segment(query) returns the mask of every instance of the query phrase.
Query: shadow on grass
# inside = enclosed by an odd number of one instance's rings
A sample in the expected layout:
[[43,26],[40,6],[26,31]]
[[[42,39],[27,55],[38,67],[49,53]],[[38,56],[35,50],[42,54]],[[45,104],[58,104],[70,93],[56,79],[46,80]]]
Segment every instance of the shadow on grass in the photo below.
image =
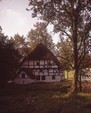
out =
[[0,113],[90,113],[91,111],[91,107],[90,109],[91,103],[91,94],[87,94],[81,93],[77,95],[77,97],[68,96],[69,88],[70,90],[71,83],[64,81],[65,82],[55,83],[35,83],[28,85],[10,85],[0,89]]

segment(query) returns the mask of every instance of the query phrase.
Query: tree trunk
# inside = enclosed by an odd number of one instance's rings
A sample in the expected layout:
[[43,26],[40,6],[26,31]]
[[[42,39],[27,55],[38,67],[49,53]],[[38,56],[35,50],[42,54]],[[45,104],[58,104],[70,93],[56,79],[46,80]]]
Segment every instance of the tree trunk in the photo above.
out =
[[81,75],[80,73],[79,85],[79,91],[82,92],[82,84],[81,79]]
[[73,36],[74,40],[74,72],[75,70],[74,77],[74,92],[77,92],[78,90],[77,84],[78,78],[78,56],[77,43],[77,35],[78,34],[74,33],[74,38]]
[[78,89],[78,69],[76,67],[74,77],[74,84],[73,89],[73,93],[76,93],[77,95]]
[[[78,70],[79,68],[78,68],[78,48],[77,48],[77,44],[78,44],[78,35],[77,35],[77,28],[79,28],[77,26],[78,25],[78,18],[76,17],[77,15],[75,14],[75,17],[74,18],[75,18],[74,22],[73,22],[73,48],[75,49],[73,51],[74,52],[74,71],[76,72],[74,73],[74,87],[73,87],[73,92],[77,94],[78,91]],[[75,12],[76,13],[76,12]]]
[[68,76],[69,71],[67,71],[67,79],[69,79],[69,74]]

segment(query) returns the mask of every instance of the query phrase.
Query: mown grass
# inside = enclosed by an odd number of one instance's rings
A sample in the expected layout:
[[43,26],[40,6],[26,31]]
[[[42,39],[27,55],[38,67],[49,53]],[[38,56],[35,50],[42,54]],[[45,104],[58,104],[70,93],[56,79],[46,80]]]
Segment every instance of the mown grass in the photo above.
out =
[[2,88],[0,88],[0,113],[91,113],[91,94],[89,93],[79,93],[75,98],[71,96],[68,96],[69,91],[71,84],[71,82],[63,81],[64,82],[56,83],[35,83],[28,85],[10,85],[6,87]]

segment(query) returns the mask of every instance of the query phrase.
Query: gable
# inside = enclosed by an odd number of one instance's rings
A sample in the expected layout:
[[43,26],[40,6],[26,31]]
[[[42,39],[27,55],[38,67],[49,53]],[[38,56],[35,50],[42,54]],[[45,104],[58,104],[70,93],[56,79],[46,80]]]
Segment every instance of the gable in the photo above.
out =
[[26,61],[29,61],[34,60],[32,61],[36,60],[34,61],[40,60],[38,61],[43,60],[51,60],[55,62],[57,66],[62,68],[62,66],[61,66],[59,61],[58,60],[48,48],[41,43],[28,55],[28,56],[24,58],[23,63]]

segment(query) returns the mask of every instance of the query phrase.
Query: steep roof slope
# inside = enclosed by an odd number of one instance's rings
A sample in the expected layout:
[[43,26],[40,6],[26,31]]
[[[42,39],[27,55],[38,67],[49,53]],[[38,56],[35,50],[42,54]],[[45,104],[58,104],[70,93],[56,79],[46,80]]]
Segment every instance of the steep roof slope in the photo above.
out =
[[27,60],[53,60],[58,66],[58,67],[62,68],[60,63],[56,57],[55,55],[54,57],[54,55],[46,46],[41,43],[40,44],[36,46],[34,50],[29,54],[27,54],[29,55],[24,58],[23,62]]

